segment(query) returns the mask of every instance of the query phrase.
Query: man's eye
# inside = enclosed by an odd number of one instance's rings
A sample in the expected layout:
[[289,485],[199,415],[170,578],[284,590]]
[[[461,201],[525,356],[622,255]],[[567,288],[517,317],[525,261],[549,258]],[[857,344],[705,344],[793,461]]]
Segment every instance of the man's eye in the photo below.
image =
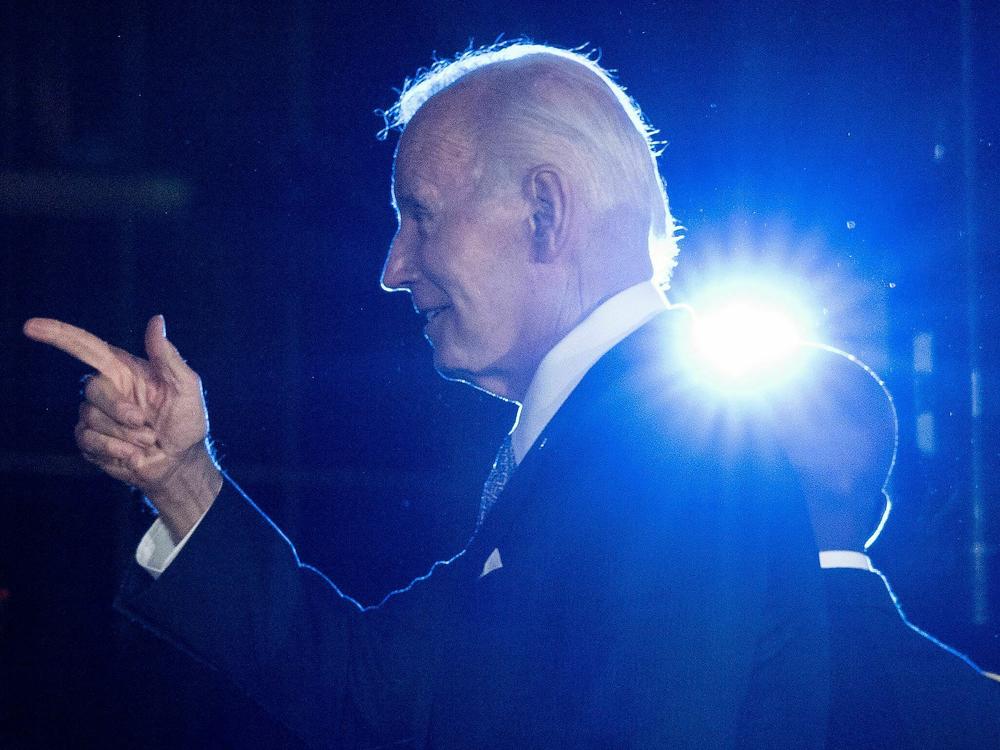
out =
[[412,217],[418,231],[421,236],[428,236],[434,226],[431,212],[421,209],[413,210]]

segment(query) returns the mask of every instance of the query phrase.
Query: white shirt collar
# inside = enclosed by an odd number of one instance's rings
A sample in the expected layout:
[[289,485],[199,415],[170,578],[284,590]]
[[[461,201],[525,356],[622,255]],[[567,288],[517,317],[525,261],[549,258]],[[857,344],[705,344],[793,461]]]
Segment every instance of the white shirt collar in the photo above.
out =
[[868,556],[860,552],[847,550],[824,550],[819,552],[819,557],[820,567],[824,569],[850,568],[864,570],[870,572],[877,572]]
[[667,302],[662,290],[651,281],[645,281],[619,292],[601,304],[551,349],[541,362],[530,383],[511,434],[513,452],[516,460],[520,462],[556,412],[593,364],[619,342],[667,308]]

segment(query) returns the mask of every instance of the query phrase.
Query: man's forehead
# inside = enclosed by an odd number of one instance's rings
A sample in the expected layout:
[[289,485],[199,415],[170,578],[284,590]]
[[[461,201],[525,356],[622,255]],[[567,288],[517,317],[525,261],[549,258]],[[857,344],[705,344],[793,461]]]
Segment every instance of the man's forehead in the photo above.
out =
[[416,115],[401,135],[394,161],[394,182],[398,189],[415,190],[423,183],[432,183],[442,187],[448,182],[474,176],[476,151],[474,139],[474,129],[468,116],[455,108],[429,107],[436,102],[432,99]]
[[472,150],[472,140],[475,118],[471,97],[463,89],[455,90],[450,89],[436,95],[427,101],[415,114],[404,130],[401,136],[397,157],[409,151],[425,151],[429,149],[442,149],[445,155],[454,158],[459,158]]

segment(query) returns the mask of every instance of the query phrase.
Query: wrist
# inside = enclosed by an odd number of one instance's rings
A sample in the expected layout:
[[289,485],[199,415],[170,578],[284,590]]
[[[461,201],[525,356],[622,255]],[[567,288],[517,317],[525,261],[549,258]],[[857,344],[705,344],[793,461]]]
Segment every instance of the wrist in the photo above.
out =
[[202,441],[191,448],[173,471],[157,489],[146,492],[146,496],[155,505],[175,544],[183,539],[209,509],[221,490],[223,479],[221,472],[209,452],[207,441]]

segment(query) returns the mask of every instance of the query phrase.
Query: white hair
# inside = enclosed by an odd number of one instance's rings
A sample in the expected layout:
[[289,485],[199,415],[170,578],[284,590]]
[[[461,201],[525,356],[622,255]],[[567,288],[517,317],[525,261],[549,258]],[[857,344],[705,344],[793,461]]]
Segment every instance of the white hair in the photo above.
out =
[[390,130],[403,130],[416,113],[432,97],[459,82],[478,80],[489,67],[488,86],[482,94],[487,122],[481,124],[482,143],[498,158],[492,167],[529,167],[555,160],[575,176],[593,209],[634,216],[648,233],[649,251],[656,281],[666,287],[677,255],[677,228],[669,210],[665,188],[657,166],[658,144],[651,138],[656,132],[648,125],[636,103],[592,57],[573,51],[520,40],[469,50],[450,60],[439,60],[404,83],[397,102],[383,114],[386,126],[379,136],[385,138]]

